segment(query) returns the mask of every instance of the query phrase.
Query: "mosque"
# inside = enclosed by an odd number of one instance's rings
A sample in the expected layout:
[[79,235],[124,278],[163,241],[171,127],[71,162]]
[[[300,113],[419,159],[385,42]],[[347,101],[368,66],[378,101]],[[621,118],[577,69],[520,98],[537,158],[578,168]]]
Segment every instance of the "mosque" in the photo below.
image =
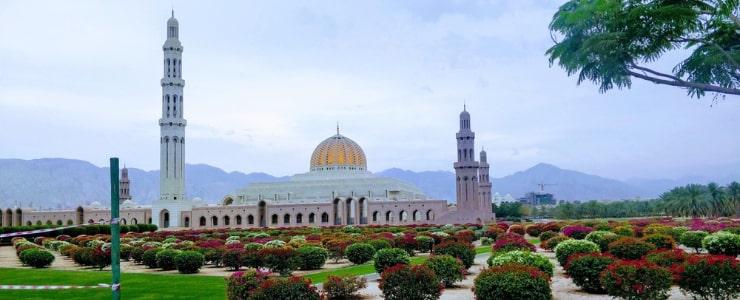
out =
[[[237,228],[350,225],[481,223],[493,222],[491,186],[486,151],[480,151],[480,162],[475,160],[474,146],[475,134],[471,129],[470,115],[465,108],[460,114],[457,142],[457,161],[453,164],[456,175],[456,206],[449,206],[446,199],[426,199],[423,191],[409,183],[391,178],[378,177],[367,170],[367,159],[363,150],[356,142],[340,133],[338,126],[336,133],[318,144],[310,158],[310,168],[307,173],[297,174],[285,182],[252,183],[243,188],[224,196],[219,204],[209,205],[199,198],[187,199],[185,193],[185,129],[188,121],[184,118],[184,81],[182,77],[182,45],[179,39],[179,24],[173,13],[167,24],[167,37],[162,49],[164,53],[162,87],[160,130],[160,197],[149,206],[139,205],[132,201],[127,167],[121,169],[120,190],[120,212],[121,224],[155,224],[161,229]],[[98,222],[110,220],[110,209],[94,201],[90,206],[81,206],[74,210],[36,211],[30,208],[8,208],[0,212],[0,226],[35,225],[67,225]]]

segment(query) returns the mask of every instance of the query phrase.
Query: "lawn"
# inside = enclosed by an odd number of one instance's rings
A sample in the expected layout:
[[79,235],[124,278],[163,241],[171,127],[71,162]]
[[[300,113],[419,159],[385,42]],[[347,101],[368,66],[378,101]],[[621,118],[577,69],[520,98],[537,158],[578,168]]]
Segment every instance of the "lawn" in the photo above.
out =
[[[225,280],[221,277],[189,275],[165,275],[138,273],[123,273],[121,277],[121,299],[128,299],[226,299]],[[47,270],[41,269],[18,269],[0,268],[0,285],[71,285],[96,286],[102,283],[109,285],[112,281],[111,272],[91,272]],[[97,288],[93,289],[45,290],[0,290],[0,298],[5,299],[43,300],[52,299],[62,299],[66,300],[81,299],[110,299],[112,294],[110,288]]]

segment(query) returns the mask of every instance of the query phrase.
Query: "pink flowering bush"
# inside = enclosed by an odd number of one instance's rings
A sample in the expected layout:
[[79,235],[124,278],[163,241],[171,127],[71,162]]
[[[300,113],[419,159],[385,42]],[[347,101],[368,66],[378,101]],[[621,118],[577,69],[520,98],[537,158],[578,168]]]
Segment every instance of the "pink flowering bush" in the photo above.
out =
[[251,291],[248,300],[271,300],[282,299],[287,300],[291,299],[312,300],[321,300],[321,297],[316,287],[311,284],[311,279],[293,276],[288,278],[270,278],[263,282],[256,288]]
[[607,266],[606,270],[600,274],[600,282],[604,287],[608,295],[618,298],[629,300],[639,300],[646,299],[663,300],[668,299],[672,281],[671,274],[668,270],[650,262],[640,260],[638,261],[628,261],[616,262]]
[[548,300],[552,299],[552,291],[550,285],[550,277],[543,272],[531,266],[515,265],[506,265],[489,268],[484,270],[475,278],[473,290],[476,299],[517,299]]
[[435,274],[431,269],[423,265],[408,266],[408,265],[401,264],[388,268],[382,272],[379,285],[385,300],[434,300],[440,297],[444,286],[440,283]]
[[583,239],[591,232],[595,230],[591,227],[589,227],[583,226],[576,225],[572,226],[567,226],[562,229],[563,234],[568,237],[579,240]]
[[227,282],[227,300],[244,300],[248,298],[250,291],[251,291],[261,285],[268,277],[268,273],[259,271],[259,270],[250,269],[245,271],[238,271],[223,279]]
[[527,250],[532,252],[536,252],[536,247],[525,239],[523,236],[517,234],[507,233],[507,234],[499,236],[492,248],[492,252],[506,252],[516,250]]

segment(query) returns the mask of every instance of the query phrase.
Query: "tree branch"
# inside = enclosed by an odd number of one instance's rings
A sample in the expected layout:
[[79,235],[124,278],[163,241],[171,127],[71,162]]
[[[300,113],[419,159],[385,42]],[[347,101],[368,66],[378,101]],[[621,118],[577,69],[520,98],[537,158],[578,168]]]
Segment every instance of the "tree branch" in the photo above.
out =
[[696,42],[712,46],[714,47],[718,50],[728,59],[735,69],[740,70],[740,64],[723,48],[714,42],[702,39],[692,38],[681,38],[674,41],[679,42]]
[[[726,88],[714,85],[709,84],[689,82],[678,79],[679,80],[668,80],[650,76],[643,73],[637,72],[627,69],[624,70],[628,75],[658,84],[687,88],[697,89],[705,91],[736,95],[740,95],[740,89]],[[663,74],[661,73],[649,70],[653,72],[645,71],[646,72],[659,74]],[[674,76],[667,76],[670,77],[676,77]]]

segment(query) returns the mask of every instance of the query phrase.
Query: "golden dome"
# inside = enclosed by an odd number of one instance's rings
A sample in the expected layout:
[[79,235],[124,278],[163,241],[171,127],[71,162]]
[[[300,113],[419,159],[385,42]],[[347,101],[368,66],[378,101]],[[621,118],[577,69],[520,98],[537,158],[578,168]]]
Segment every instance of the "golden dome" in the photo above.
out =
[[322,142],[315,148],[311,158],[310,169],[312,171],[355,170],[367,170],[366,157],[361,147],[354,141],[338,133]]

